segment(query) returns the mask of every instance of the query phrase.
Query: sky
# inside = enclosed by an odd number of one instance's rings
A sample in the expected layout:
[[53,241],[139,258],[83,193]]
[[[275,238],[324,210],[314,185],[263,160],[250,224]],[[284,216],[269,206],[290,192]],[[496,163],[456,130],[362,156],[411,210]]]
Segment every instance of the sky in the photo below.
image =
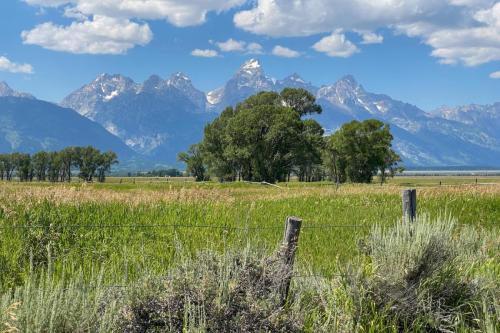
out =
[[332,84],[344,75],[351,74],[370,92],[383,93],[429,111],[443,105],[484,104],[500,102],[500,1],[482,0],[195,0],[1,0],[0,5],[0,81],[6,81],[13,89],[28,92],[41,99],[57,102],[101,73],[122,74],[140,82],[155,73],[165,78],[178,71],[186,73],[198,89],[206,92],[222,86],[238,69],[249,58],[259,58],[267,75],[280,79],[296,72],[317,86]]

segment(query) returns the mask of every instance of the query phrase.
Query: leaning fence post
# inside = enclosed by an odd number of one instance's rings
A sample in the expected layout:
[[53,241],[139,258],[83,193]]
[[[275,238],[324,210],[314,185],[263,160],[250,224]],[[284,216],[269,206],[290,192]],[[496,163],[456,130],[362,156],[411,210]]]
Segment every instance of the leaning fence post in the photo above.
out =
[[416,189],[407,189],[402,191],[402,199],[403,219],[403,223],[405,223],[414,222],[414,221],[416,217],[416,204],[417,206],[416,197]]
[[282,284],[280,288],[281,296],[281,306],[283,306],[286,302],[291,282],[292,275],[295,255],[297,247],[302,221],[300,218],[294,217],[287,217],[285,224],[285,228],[283,241],[281,247],[281,253],[283,261],[285,267],[284,278]]

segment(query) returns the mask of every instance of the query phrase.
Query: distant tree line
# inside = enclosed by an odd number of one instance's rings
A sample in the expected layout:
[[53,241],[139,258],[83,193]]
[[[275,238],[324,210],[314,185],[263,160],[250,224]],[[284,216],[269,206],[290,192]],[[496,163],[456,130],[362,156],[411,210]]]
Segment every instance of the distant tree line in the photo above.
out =
[[0,154],[0,180],[5,180],[10,181],[16,176],[20,181],[24,182],[36,180],[40,181],[61,182],[70,182],[71,180],[73,171],[78,171],[78,177],[87,182],[91,182],[95,179],[100,182],[105,182],[106,173],[110,172],[112,165],[118,163],[117,156],[114,152],[110,151],[102,153],[97,149],[91,146],[85,147],[68,147],[62,150],[49,152],[41,151],[33,154],[21,153],[17,152],[9,154]]
[[168,168],[170,169],[165,169],[153,170],[144,172],[134,172],[136,173],[128,172],[127,175],[129,177],[182,177],[183,173],[179,170],[175,168]]
[[323,112],[313,95],[303,89],[286,88],[281,93],[271,92],[261,92],[246,99],[235,107],[228,107],[211,123],[205,127],[203,140],[198,144],[191,146],[189,150],[178,155],[179,160],[185,162],[188,171],[197,181],[208,180],[212,175],[223,181],[234,181],[238,180],[275,182],[289,180],[291,176],[297,176],[300,181],[317,181],[329,179],[339,182],[371,182],[374,176],[380,174],[382,182],[401,168],[399,164],[402,159],[390,148],[393,138],[388,125],[374,119],[350,122],[331,135],[326,136],[321,125],[309,116]]

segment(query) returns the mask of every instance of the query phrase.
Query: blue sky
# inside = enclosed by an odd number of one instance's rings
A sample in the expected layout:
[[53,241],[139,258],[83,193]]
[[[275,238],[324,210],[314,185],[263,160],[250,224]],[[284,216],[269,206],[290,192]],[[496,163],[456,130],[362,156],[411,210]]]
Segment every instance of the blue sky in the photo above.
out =
[[500,2],[487,0],[408,0],[396,7],[397,0],[357,0],[353,1],[329,0],[288,1],[280,0],[247,1],[243,0],[146,0],[139,3],[133,0],[5,0],[0,2],[0,81],[5,81],[15,89],[29,92],[42,99],[58,102],[66,95],[104,72],[124,74],[139,82],[154,74],[166,77],[177,71],[188,73],[197,89],[208,91],[223,85],[246,59],[253,57],[260,59],[267,74],[278,79],[295,72],[316,85],[331,84],[344,75],[351,74],[369,91],[386,94],[429,110],[441,105],[482,104],[500,101],[500,78]]

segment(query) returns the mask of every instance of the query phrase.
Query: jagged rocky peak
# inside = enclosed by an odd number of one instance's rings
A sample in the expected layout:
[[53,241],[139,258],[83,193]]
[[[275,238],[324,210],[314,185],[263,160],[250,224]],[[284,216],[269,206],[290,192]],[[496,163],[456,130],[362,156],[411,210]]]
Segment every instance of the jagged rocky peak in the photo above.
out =
[[240,75],[247,76],[264,76],[264,71],[261,64],[259,60],[252,58],[244,63],[240,68],[236,76]]
[[282,80],[278,81],[276,85],[276,91],[280,91],[286,88],[301,88],[307,90],[313,94],[315,95],[318,89],[318,88],[311,84],[311,82],[306,82],[299,74],[295,73],[293,73]]
[[185,74],[181,72],[177,72],[177,73],[172,74],[170,78],[167,80],[168,84],[184,92],[189,91],[193,89],[195,89],[190,78]]
[[306,83],[304,79],[297,73],[293,73],[285,78],[284,81],[288,81],[302,83]]
[[204,112],[206,108],[207,98],[205,94],[199,90],[194,87],[191,80],[187,75],[182,72],[178,72],[171,75],[171,76],[168,80],[168,85],[173,87],[177,89],[187,97],[196,107],[196,112]]
[[241,67],[241,69],[249,70],[256,69],[261,69],[262,67],[260,62],[258,59],[252,58],[245,62]]
[[0,97],[19,97],[30,98],[34,98],[31,94],[20,92],[14,90],[4,81],[0,81]]
[[318,98],[324,98],[330,101],[330,102],[343,104],[349,101],[358,102],[360,96],[366,94],[363,88],[352,75],[346,75],[332,85],[326,86],[321,87],[318,92]]
[[172,74],[168,81],[172,84],[185,83],[191,83],[191,79],[185,74],[182,72],[177,72],[173,74]]
[[112,74],[104,73],[99,75],[91,84],[85,86],[83,90],[88,93],[95,93],[103,98],[103,100],[110,100],[114,98],[120,94],[124,92],[137,91],[137,84],[131,79],[122,75],[118,74]]
[[141,92],[145,91],[148,92],[154,92],[160,90],[162,90],[166,85],[165,81],[160,77],[157,75],[151,75],[142,85],[140,91]]
[[335,83],[338,85],[340,85],[348,87],[355,89],[359,87],[360,86],[359,84],[353,75],[346,75],[344,76]]

